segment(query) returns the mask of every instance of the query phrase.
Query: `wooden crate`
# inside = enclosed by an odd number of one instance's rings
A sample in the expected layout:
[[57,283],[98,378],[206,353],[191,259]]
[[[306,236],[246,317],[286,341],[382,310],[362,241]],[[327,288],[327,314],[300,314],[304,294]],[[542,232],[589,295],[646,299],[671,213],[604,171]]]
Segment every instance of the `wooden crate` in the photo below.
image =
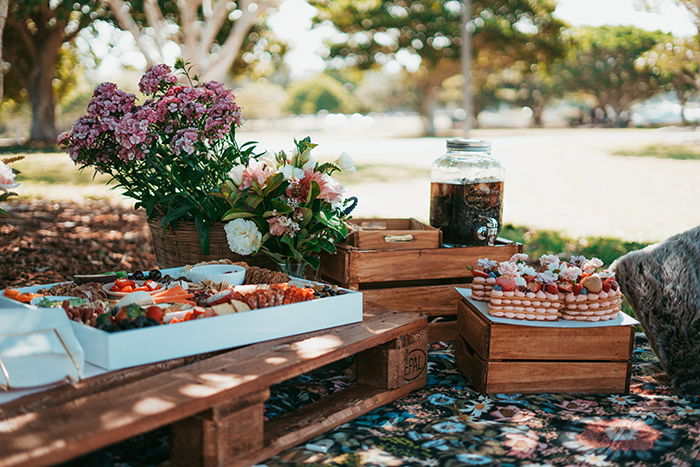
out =
[[458,247],[452,248],[422,248],[403,250],[365,250],[346,244],[340,244],[336,255],[323,255],[321,263],[320,274],[323,279],[350,289],[363,291],[365,304],[375,304],[395,311],[418,312],[428,315],[430,340],[454,340],[456,336],[456,324],[454,317],[460,296],[454,291],[454,287],[469,287],[471,282],[471,272],[466,266],[473,266],[479,258],[486,257],[503,262],[522,250],[522,244],[499,238],[495,246]]
[[628,393],[631,371],[631,357],[634,339],[634,326],[616,326],[577,328],[560,328],[525,326],[495,323],[488,320],[477,308],[486,307],[486,303],[461,300],[458,306],[457,317],[458,337],[455,352],[458,367],[476,389],[483,393]]
[[413,218],[405,219],[389,219],[379,218],[377,219],[353,219],[348,221],[361,229],[352,232],[347,239],[347,243],[362,250],[384,250],[428,248],[438,248],[442,243],[442,231]]
[[[425,385],[427,377],[427,320],[422,315],[375,310],[366,312],[363,322],[265,342],[214,354],[179,359],[103,374],[72,385],[64,385],[28,395],[0,406],[0,465],[4,467],[53,465],[171,423],[173,435],[171,465],[196,466],[246,466],[254,464],[401,397]],[[357,381],[349,388],[269,421],[264,419],[264,403],[273,385],[344,358],[356,355]]]

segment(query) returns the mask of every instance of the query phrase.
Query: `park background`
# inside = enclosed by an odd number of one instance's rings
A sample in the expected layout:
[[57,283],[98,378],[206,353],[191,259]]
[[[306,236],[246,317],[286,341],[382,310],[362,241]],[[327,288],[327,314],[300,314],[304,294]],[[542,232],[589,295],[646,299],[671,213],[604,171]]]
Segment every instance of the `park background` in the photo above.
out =
[[148,65],[186,57],[204,79],[219,79],[234,90],[245,117],[238,139],[255,141],[272,151],[290,147],[293,139],[309,135],[318,144],[317,157],[330,160],[347,151],[355,160],[359,171],[341,176],[348,193],[360,197],[356,216],[428,218],[430,164],[444,152],[445,137],[462,135],[464,118],[469,118],[471,137],[493,141],[493,153],[506,167],[504,235],[526,243],[530,253],[566,251],[597,255],[609,262],[623,253],[700,224],[700,183],[700,142],[698,138],[700,69],[700,3],[693,0],[500,0],[471,2],[472,61],[471,86],[474,119],[465,116],[461,67],[461,1],[344,0],[176,1],[83,0],[79,1],[0,0],[9,7],[3,35],[3,94],[0,110],[0,152],[27,156],[13,166],[20,170],[18,196],[6,204],[11,217],[0,222],[0,245],[9,265],[25,265],[5,272],[5,285],[49,278],[55,271],[34,257],[53,253],[68,272],[76,250],[87,251],[91,268],[131,268],[152,263],[149,234],[142,215],[132,213],[133,202],[107,186],[107,177],[77,170],[67,155],[56,150],[55,137],[83,113],[96,85],[107,80],[138,96],[137,80]]

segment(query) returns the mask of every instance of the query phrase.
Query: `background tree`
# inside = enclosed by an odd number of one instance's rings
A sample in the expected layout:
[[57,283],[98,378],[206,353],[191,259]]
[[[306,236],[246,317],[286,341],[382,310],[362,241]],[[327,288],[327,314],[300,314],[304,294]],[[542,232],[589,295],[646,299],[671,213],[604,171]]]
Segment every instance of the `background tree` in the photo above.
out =
[[[417,69],[408,72],[418,98],[417,109],[424,121],[425,132],[430,135],[435,133],[433,114],[438,103],[441,84],[447,78],[460,72],[461,37],[460,28],[461,2],[457,0],[366,0],[361,2],[349,0],[310,0],[311,4],[319,9],[315,23],[331,22],[344,36],[343,40],[330,46],[331,66],[352,66],[364,69],[378,67],[398,58],[417,57],[420,63]],[[563,24],[552,15],[555,3],[548,0],[473,0],[472,13],[474,70],[482,69],[473,77],[477,88],[484,84],[476,78],[507,67],[519,59],[534,63],[545,62],[563,53],[559,37]]]
[[347,113],[354,112],[357,108],[357,102],[345,87],[339,82],[330,76],[321,73],[311,79],[295,82],[291,84],[288,90],[289,101],[287,107],[290,112],[296,114],[314,114],[321,110],[336,113]]
[[636,65],[637,60],[646,52],[652,49],[659,43],[667,41],[670,36],[660,32],[653,32],[629,26],[578,27],[570,31],[571,46],[558,77],[569,92],[582,92],[594,97],[597,105],[605,114],[606,120],[611,121],[617,126],[628,126],[630,118],[629,109],[634,102],[649,98],[663,90],[658,70],[648,67]]
[[2,48],[3,40],[3,31],[5,27],[9,5],[9,0],[0,0],[0,104],[3,100],[4,80],[4,76],[7,71],[7,68],[9,68],[9,64],[3,60]]
[[59,1],[39,0],[11,0],[4,32],[4,52],[10,65],[10,74],[14,75],[14,79],[26,92],[31,105],[32,122],[30,132],[30,141],[35,142],[54,143],[57,135],[55,125],[55,101],[53,80],[57,77],[58,62],[62,46],[72,41],[81,30],[106,14],[100,0],[63,0]]
[[543,114],[546,106],[553,100],[563,95],[561,83],[551,71],[559,69],[557,61],[552,64],[530,64],[519,62],[498,75],[497,96],[502,100],[514,106],[521,107],[527,107],[532,111],[530,127],[543,127]]
[[172,41],[180,46],[180,56],[191,63],[194,69],[205,80],[222,80],[230,71],[244,46],[251,30],[261,18],[278,6],[280,0],[239,0],[235,2],[225,0],[106,0],[118,25],[132,35],[137,46],[149,65],[166,62],[165,47],[168,41]]
[[662,82],[666,84],[667,88],[674,92],[680,104],[680,117],[684,125],[688,123],[685,114],[685,108],[688,101],[697,94],[700,87],[700,53],[698,42],[692,38],[675,38],[669,41],[657,44],[653,49],[643,54],[637,65],[643,67],[650,68],[660,75]]

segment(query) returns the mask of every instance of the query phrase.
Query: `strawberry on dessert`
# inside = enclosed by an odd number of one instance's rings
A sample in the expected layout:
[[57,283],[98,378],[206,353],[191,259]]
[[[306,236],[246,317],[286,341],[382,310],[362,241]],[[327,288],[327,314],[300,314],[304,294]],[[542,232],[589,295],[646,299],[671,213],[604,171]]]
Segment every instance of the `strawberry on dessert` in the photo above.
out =
[[573,266],[562,275],[565,279],[564,288],[560,283],[559,288],[563,290],[571,286],[571,290],[566,292],[564,299],[565,306],[562,312],[562,318],[567,320],[586,321],[598,321],[614,319],[621,309],[621,295],[612,272],[598,270],[604,264],[597,257],[589,260],[582,257],[576,257],[577,266]]

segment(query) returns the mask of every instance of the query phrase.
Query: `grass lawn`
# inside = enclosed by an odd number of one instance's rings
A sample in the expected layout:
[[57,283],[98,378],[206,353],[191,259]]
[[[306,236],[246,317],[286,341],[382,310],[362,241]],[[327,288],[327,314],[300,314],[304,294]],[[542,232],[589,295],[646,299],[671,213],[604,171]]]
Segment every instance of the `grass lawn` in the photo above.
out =
[[622,150],[614,152],[614,155],[621,156],[648,157],[681,160],[700,160],[700,145],[696,144],[685,144],[681,145],[649,145],[639,149]]
[[109,180],[109,176],[101,174],[94,175],[94,171],[88,170],[80,171],[71,160],[67,154],[63,153],[39,153],[35,154],[27,154],[23,160],[12,164],[12,166],[21,172],[17,180],[24,184],[33,184],[42,183],[47,184],[84,185],[96,184],[105,185]]

